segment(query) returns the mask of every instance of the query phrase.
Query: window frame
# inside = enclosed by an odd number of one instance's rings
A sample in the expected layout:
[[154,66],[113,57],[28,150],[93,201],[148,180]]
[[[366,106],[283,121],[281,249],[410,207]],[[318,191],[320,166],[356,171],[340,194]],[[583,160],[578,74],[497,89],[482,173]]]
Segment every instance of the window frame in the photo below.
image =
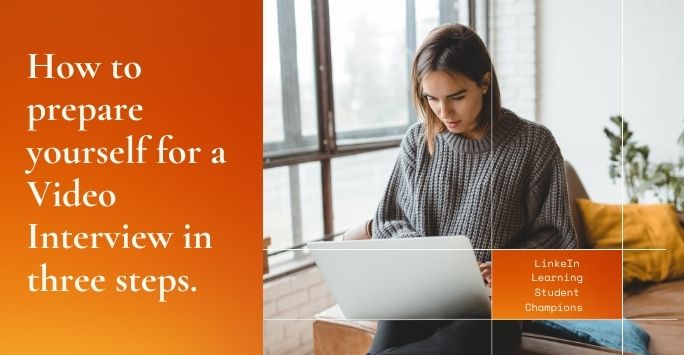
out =
[[[299,105],[299,88],[295,69],[294,78],[284,79],[283,64],[297,66],[296,54],[292,57],[281,58],[281,79],[283,95],[292,101],[286,109],[284,100],[283,115],[284,127],[293,123],[297,127],[285,127],[285,141],[264,143],[263,169],[267,169],[288,166],[296,168],[298,164],[319,162],[322,194],[323,236],[316,241],[331,240],[342,234],[334,232],[333,217],[332,159],[347,156],[373,152],[380,150],[398,147],[405,132],[417,119],[416,113],[412,105],[412,100],[408,99],[409,124],[390,128],[391,135],[379,138],[373,134],[376,129],[359,130],[341,133],[335,132],[335,123],[329,9],[328,0],[311,0],[313,28],[313,40],[315,75],[317,137],[309,136],[301,136],[301,121]],[[405,0],[407,23],[407,60],[409,67],[416,49],[415,0]],[[290,19],[282,26],[290,26],[294,20],[294,0],[277,0],[279,18],[282,11]],[[279,273],[265,275],[264,282],[285,276],[313,265],[313,260],[295,263],[293,267]],[[288,249],[283,249],[267,252],[269,257],[295,249],[302,249],[305,245],[301,236],[293,236],[293,245]],[[468,19],[470,27],[475,28],[477,0],[468,0]],[[317,143],[317,148],[293,147],[292,141],[288,141],[288,131],[299,130],[296,134],[297,143],[306,143],[305,147]],[[338,138],[344,139],[346,135],[357,135],[367,139],[358,143],[338,144]],[[441,11],[451,0],[439,0],[439,6]],[[280,19],[278,25],[279,38],[287,37],[287,33],[282,34]],[[445,22],[445,18],[440,11],[439,23]],[[486,13],[489,9],[489,1],[485,0]],[[291,213],[295,213],[295,207],[301,210],[301,206],[293,206]],[[286,80],[294,80],[295,83],[286,84]],[[297,94],[291,94],[294,84]],[[285,95],[297,95],[295,100]],[[288,115],[294,115],[291,123]],[[287,46],[281,43],[280,48]],[[293,32],[289,36],[297,36]],[[486,37],[485,42],[491,42]],[[292,71],[291,67],[284,69]],[[293,224],[293,229],[299,228]],[[300,257],[302,252],[296,252]],[[491,36],[487,30],[487,37]]]

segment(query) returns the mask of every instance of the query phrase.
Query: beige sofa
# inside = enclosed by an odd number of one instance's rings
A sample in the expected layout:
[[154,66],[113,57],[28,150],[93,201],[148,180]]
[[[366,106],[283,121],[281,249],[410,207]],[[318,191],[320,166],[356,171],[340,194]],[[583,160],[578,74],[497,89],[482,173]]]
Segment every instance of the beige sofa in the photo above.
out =
[[[634,320],[650,334],[649,354],[657,355],[684,354],[684,280],[676,280],[661,283],[637,290],[626,291],[624,295],[624,314],[626,318],[653,319],[678,319],[676,320]],[[375,321],[352,321],[345,319],[337,306],[316,315],[313,327],[315,355],[334,355],[341,354],[348,355],[365,354],[371,344],[375,331]],[[618,354],[622,352],[600,347],[551,337],[528,333],[523,333],[521,344],[511,355],[524,354],[547,355],[566,354],[572,355],[611,354]],[[573,167],[566,163],[566,171],[570,201],[580,198],[589,198]],[[571,207],[572,218],[578,233],[581,248],[590,248],[580,213],[576,205],[572,202]],[[370,238],[370,221],[345,233],[344,240]]]

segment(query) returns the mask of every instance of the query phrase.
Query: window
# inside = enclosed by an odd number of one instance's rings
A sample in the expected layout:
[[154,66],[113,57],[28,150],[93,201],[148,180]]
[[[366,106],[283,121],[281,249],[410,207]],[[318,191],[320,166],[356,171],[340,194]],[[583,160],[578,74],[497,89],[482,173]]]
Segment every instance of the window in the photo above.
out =
[[[272,274],[292,267],[294,261],[308,260],[305,252],[288,250],[301,248],[308,241],[330,239],[372,217],[393,167],[401,137],[417,119],[410,97],[409,80],[411,59],[417,47],[430,30],[441,23],[454,22],[474,24],[477,17],[471,14],[476,8],[486,14],[486,0],[373,0],[263,0],[263,71],[264,235],[271,237],[269,257]],[[477,31],[484,36],[486,26],[480,26]]]
[[408,82],[410,58],[407,54],[415,51],[415,35],[409,36],[407,23],[406,6],[396,6],[401,3],[394,0],[330,0],[330,12],[335,15],[330,17],[330,33],[333,89],[335,106],[335,127],[338,144],[350,144],[355,142],[382,139],[389,136],[400,137],[416,118],[409,109],[409,97]]
[[263,129],[264,152],[271,153],[289,154],[304,151],[314,151],[318,149],[316,115],[317,111],[312,19],[311,14],[311,3],[306,1],[291,1],[264,1],[263,20]]

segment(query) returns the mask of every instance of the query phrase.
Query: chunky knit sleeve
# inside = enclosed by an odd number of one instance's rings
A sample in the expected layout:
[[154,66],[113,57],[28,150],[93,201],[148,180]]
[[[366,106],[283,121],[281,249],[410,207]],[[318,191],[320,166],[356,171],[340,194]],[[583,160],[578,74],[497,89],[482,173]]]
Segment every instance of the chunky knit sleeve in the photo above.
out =
[[527,196],[527,215],[529,219],[528,224],[529,228],[526,232],[523,244],[519,248],[577,248],[577,238],[571,218],[567,188],[567,183],[564,166],[564,160],[557,145],[550,132],[548,132],[548,154],[545,159],[539,159],[540,163],[532,174]]
[[421,140],[419,125],[414,125],[407,133],[402,141],[399,154],[383,196],[377,209],[372,224],[372,238],[396,238],[417,237],[421,236],[410,222],[415,213],[415,207],[413,201],[415,182],[416,160],[418,144]]

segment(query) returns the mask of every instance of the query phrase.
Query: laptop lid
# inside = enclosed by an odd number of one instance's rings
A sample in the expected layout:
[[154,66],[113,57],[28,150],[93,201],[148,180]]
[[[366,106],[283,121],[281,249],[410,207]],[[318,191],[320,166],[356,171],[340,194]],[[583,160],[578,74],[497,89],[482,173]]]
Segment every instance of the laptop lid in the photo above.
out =
[[390,239],[378,239],[331,242],[315,242],[307,244],[321,272],[345,316],[351,319],[431,319],[488,318],[490,313],[489,291],[482,279],[469,239],[462,236]]

